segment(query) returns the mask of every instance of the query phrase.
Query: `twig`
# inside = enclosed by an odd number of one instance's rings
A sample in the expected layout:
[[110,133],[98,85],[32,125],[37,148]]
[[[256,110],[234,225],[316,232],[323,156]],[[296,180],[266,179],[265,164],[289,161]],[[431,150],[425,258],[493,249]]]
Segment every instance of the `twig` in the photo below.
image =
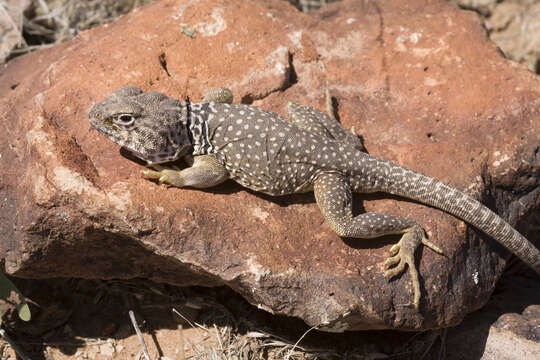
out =
[[31,360],[27,355],[22,349],[22,348],[17,345],[7,334],[4,329],[0,329],[0,336],[7,342],[8,342],[13,349],[19,357],[23,360]]
[[315,325],[307,330],[298,340],[293,346],[286,356],[285,359],[289,359],[292,354],[294,353],[295,349],[305,336],[311,331],[318,328],[321,325]]
[[180,358],[181,360],[185,360],[186,359],[185,352],[185,345],[183,329],[182,323],[178,325],[179,335],[180,333],[179,346]]
[[140,343],[141,343],[142,348],[144,356],[146,360],[151,360],[150,356],[149,355],[148,350],[141,332],[137,324],[133,310],[129,310],[129,316],[134,327]]
[[199,328],[203,330],[208,333],[210,332],[209,329],[201,325],[196,322],[193,322],[191,321],[174,308],[173,307],[172,311],[186,321],[192,328],[196,329],[197,332],[199,332]]
[[215,324],[213,325],[216,333],[216,337],[219,343],[220,349],[222,352],[224,351],[223,344],[221,340],[221,336],[219,331],[216,325]]

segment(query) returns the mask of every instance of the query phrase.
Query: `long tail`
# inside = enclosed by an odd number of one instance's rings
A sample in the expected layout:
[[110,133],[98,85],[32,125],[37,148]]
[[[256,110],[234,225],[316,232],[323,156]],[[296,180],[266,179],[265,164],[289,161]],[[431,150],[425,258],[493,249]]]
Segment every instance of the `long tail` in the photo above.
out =
[[370,169],[377,169],[374,175],[377,180],[377,190],[388,193],[408,198],[427,204],[445,211],[461,219],[479,229],[501,244],[540,274],[540,251],[523,236],[504,220],[485,206],[468,195],[435,179],[400,166],[391,162],[374,157],[369,156],[369,161],[378,163],[370,166]]

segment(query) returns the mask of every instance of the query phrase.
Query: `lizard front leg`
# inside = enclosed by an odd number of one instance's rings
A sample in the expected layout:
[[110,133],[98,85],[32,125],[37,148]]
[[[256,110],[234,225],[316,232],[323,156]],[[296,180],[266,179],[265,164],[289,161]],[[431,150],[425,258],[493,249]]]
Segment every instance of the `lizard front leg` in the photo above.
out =
[[369,213],[353,216],[352,211],[352,193],[350,185],[342,175],[334,173],[325,173],[318,176],[314,183],[314,190],[316,201],[329,225],[340,237],[371,238],[394,234],[403,234],[401,240],[390,249],[390,256],[385,263],[385,277],[389,279],[404,272],[407,264],[410,271],[414,295],[413,305],[418,311],[420,302],[420,287],[419,278],[414,259],[415,250],[422,244],[439,253],[443,252],[427,240],[423,228],[412,219],[377,213]]
[[184,187],[207,188],[215,186],[223,182],[229,178],[229,174],[225,167],[220,164],[212,155],[203,155],[193,157],[193,163],[190,167],[180,170],[176,168],[166,167],[159,165],[152,165],[157,170],[147,170],[143,171],[143,176],[148,179],[158,180],[160,184],[164,183],[176,187]]
[[[196,156],[186,155],[184,160],[188,163],[189,167],[183,170],[173,167],[168,167],[160,165],[151,165],[155,170],[146,170],[142,173],[145,178],[158,180],[160,184],[165,183],[172,186],[179,187],[186,187],[205,188],[212,187],[221,183],[229,178],[228,172],[213,156],[209,155]],[[206,93],[202,101],[203,103],[207,102],[226,103],[231,104],[233,100],[233,95],[231,90],[227,88],[215,88]]]

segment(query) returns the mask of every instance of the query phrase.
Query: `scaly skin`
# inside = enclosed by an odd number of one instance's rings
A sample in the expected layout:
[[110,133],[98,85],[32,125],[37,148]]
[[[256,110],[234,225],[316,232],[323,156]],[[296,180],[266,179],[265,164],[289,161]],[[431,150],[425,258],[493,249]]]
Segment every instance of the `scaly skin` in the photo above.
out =
[[[208,188],[231,179],[248,188],[274,196],[313,191],[318,205],[331,228],[341,237],[372,238],[392,234],[403,234],[401,240],[391,248],[384,275],[389,279],[402,273],[409,266],[414,293],[413,307],[419,308],[421,291],[414,259],[415,250],[422,244],[439,253],[440,249],[428,241],[421,226],[412,219],[384,214],[370,213],[352,216],[352,193],[384,192],[412,199],[441,209],[469,223],[492,237],[520,258],[540,274],[540,252],[505,221],[473,198],[437,180],[362,152],[362,144],[356,136],[339,125],[331,116],[309,107],[291,103],[287,106],[288,122],[276,114],[251,106],[232,103],[232,93],[225,88],[215,89],[199,104],[184,103],[157,93],[145,93],[134,87],[120,88],[102,102],[95,105],[89,115],[92,126],[118,144],[126,148],[155,168],[144,172],[144,177],[178,187]],[[187,156],[192,165],[183,170],[157,165]]]

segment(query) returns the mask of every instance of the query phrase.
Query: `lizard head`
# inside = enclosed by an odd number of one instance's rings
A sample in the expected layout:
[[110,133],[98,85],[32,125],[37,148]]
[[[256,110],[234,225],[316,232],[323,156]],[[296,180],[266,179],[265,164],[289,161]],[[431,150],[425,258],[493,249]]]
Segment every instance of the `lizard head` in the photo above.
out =
[[150,92],[145,92],[135,87],[123,87],[114,92],[103,101],[93,106],[89,113],[90,122],[93,127],[114,142],[132,152],[139,158],[150,164],[160,163],[177,160],[188,152],[191,144],[186,123],[186,105],[177,100],[170,98],[160,93]]

